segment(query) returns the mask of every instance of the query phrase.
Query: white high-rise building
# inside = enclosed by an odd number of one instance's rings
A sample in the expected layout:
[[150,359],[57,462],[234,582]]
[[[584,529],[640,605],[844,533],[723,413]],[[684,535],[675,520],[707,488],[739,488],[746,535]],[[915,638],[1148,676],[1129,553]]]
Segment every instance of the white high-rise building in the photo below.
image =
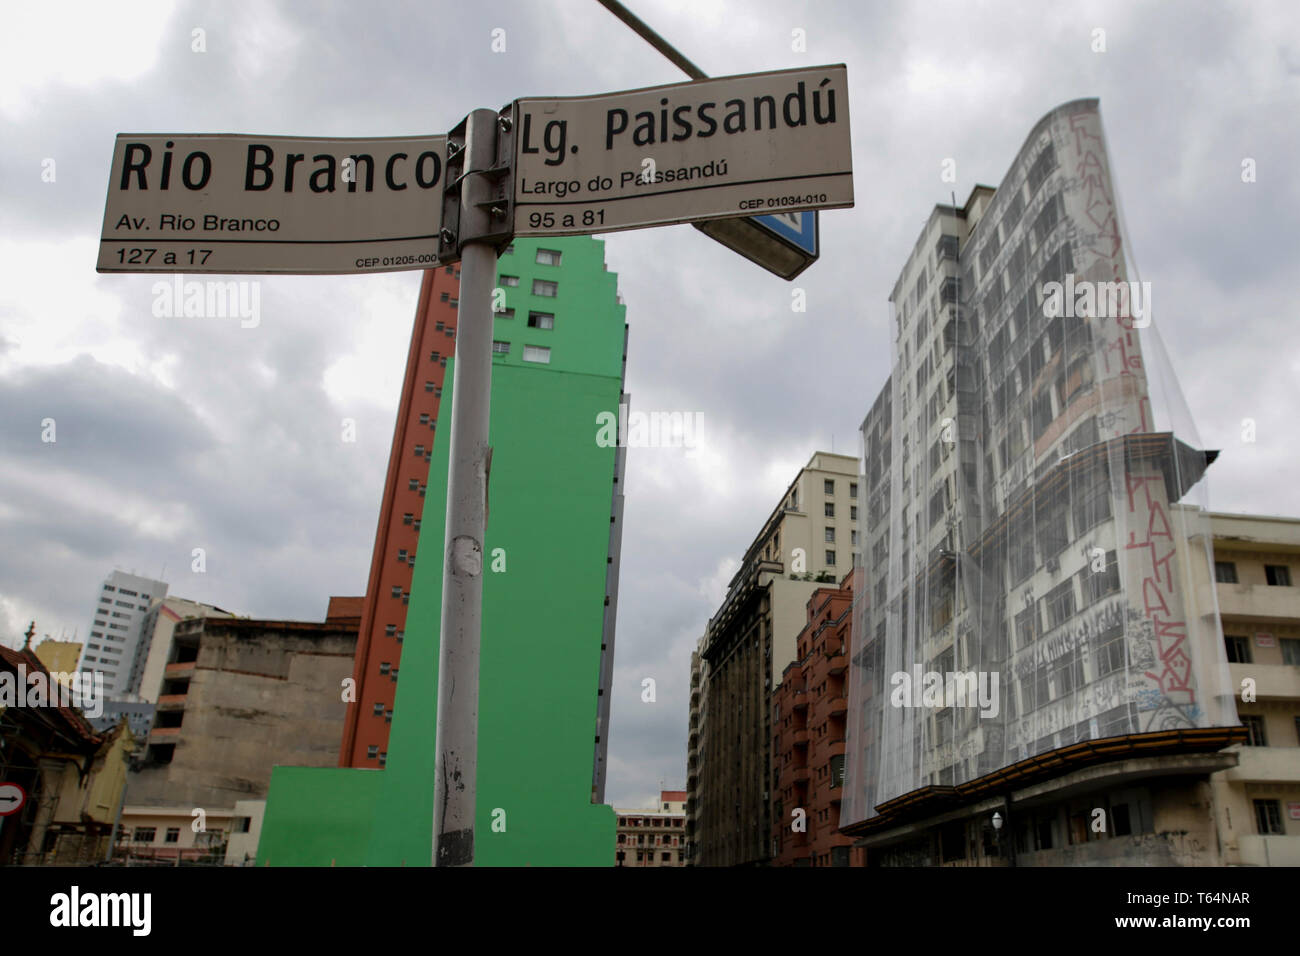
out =
[[103,693],[108,697],[118,697],[130,691],[128,684],[133,664],[139,652],[148,653],[139,647],[142,636],[141,625],[153,601],[166,597],[167,583],[116,570],[107,577],[98,594],[90,628],[77,670],[103,674]]

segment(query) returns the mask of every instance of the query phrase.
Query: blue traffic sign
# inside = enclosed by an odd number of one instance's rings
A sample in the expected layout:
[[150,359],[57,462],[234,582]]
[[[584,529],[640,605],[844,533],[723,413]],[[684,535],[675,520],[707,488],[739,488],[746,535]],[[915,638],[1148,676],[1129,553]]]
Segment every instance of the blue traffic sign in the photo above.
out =
[[818,254],[817,211],[800,212],[782,213],[753,217],[755,221],[807,254],[815,258]]

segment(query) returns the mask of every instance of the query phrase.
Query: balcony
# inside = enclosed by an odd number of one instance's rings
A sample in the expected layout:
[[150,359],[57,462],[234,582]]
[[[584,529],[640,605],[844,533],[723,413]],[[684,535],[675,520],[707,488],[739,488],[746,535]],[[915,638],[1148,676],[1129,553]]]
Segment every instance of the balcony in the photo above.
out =
[[1280,664],[1267,665],[1255,664],[1234,664],[1229,665],[1233,686],[1240,690],[1243,678],[1252,678],[1256,683],[1256,696],[1261,699],[1300,699],[1300,667]]
[[808,747],[809,735],[807,729],[800,729],[793,732],[793,745],[796,747]]
[[1224,771],[1226,780],[1276,784],[1300,782],[1300,760],[1296,759],[1300,751],[1295,747],[1255,747],[1235,745],[1227,749],[1237,751],[1239,758],[1238,766]]
[[1253,835],[1242,835],[1237,839],[1241,865],[1295,867],[1300,866],[1300,835]]
[[178,727],[154,727],[149,734],[149,743],[175,743],[178,739],[182,728]]
[[795,690],[791,706],[794,711],[806,710],[809,705],[809,702],[806,690]]
[[170,663],[165,666],[165,679],[184,679],[192,677],[196,664],[195,660],[186,662],[180,662]]
[[796,785],[807,784],[810,778],[810,769],[806,766],[794,768],[792,772],[792,780]]
[[[1231,584],[1221,583],[1216,586],[1221,617],[1261,622],[1300,616],[1300,589],[1293,587],[1272,586],[1265,584]],[[1225,625],[1224,630],[1228,631],[1231,625]]]
[[187,699],[187,694],[171,694],[169,695],[160,695],[156,703],[156,710],[160,712],[167,711],[183,710]]
[[829,704],[830,709],[829,711],[832,716],[838,716],[845,715],[847,711],[847,702],[843,696],[830,697]]

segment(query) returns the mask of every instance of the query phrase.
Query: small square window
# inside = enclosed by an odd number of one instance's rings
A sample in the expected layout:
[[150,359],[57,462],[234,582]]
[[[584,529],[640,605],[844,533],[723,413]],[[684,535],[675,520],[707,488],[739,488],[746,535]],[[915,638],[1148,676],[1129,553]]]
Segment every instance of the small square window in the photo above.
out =
[[834,566],[836,562],[836,552],[833,550],[828,550],[825,552],[826,556],[826,564],[829,566]]
[[1280,835],[1285,833],[1281,819],[1280,800],[1262,800],[1258,799],[1253,801],[1256,815],[1258,833],[1262,835]]
[[419,489],[419,480],[416,478],[410,478],[408,484],[408,489],[414,491]]
[[423,425],[427,425],[429,422],[429,413],[421,413],[419,417],[419,424]]
[[1216,582],[1221,583],[1238,583],[1238,580],[1235,563],[1228,561],[1215,561],[1215,572]]
[[833,502],[826,502],[824,505],[824,513],[826,517],[835,517],[835,507]]
[[856,499],[858,495],[858,487],[857,483],[851,482],[849,485],[849,496]]
[[400,585],[392,587],[392,597],[396,598],[400,598],[402,595],[402,589]]
[[165,843],[179,843],[180,827],[171,827],[166,829],[165,838]]
[[398,549],[397,558],[400,563],[405,563],[408,553],[406,549]]
[[514,253],[514,244],[510,243],[507,247],[503,255],[510,255]]
[[413,523],[414,518],[413,513],[404,513],[403,520],[403,524],[408,525],[414,524]]
[[1246,664],[1253,663],[1250,643],[1247,637],[1239,636],[1225,635],[1225,649],[1229,663]]
[[437,321],[435,327],[435,331],[444,331],[445,327],[445,323],[442,321]]
[[510,348],[510,343],[507,341],[494,341],[492,347],[492,351],[494,355],[505,355],[509,354]]
[[425,382],[425,391],[430,393],[434,391],[435,387],[435,383],[431,380]]
[[367,756],[369,759],[373,759],[377,758],[378,754],[378,745],[370,745],[367,749]]
[[414,449],[414,453],[416,457],[423,457],[425,450],[425,446],[422,444],[417,444]]
[[556,297],[558,293],[558,283],[553,281],[534,279],[532,285],[532,294],[537,296],[548,297]]
[[551,266],[560,266],[562,253],[560,251],[544,249],[539,248],[536,252],[536,263]]
[[1291,587],[1291,579],[1289,567],[1285,565],[1265,565],[1265,571],[1267,584],[1271,586],[1276,586]]
[[536,328],[546,330],[552,330],[554,327],[554,314],[538,312],[529,312],[528,325],[531,328]]
[[449,301],[449,293],[444,291],[440,295],[440,301],[445,302]]
[[386,766],[387,752],[381,752],[379,755],[379,764],[382,768],[382,766]]
[[132,841],[138,843],[153,843],[156,838],[156,827],[135,827],[132,837]]
[[523,361],[545,364],[549,364],[551,351],[549,347],[524,346]]
[[825,493],[833,495],[835,491],[834,482],[835,481],[827,479],[829,480],[824,480],[824,489]]
[[434,362],[438,361],[440,357],[440,353],[436,350],[431,352],[430,357],[430,361]]
[[518,287],[519,283],[519,277],[510,275],[500,275],[500,282],[502,287]]
[[835,543],[835,528],[829,526],[825,528],[825,542],[830,543]]
[[394,636],[396,632],[396,628],[395,624],[387,624],[385,630],[386,636]]
[[385,708],[384,704],[382,702],[378,702],[373,705],[373,714],[377,716],[382,716],[384,712]]
[[380,663],[379,672],[382,675],[386,675],[390,672],[391,668],[391,662],[384,661]]
[[1300,665],[1300,639],[1294,638],[1281,638],[1280,643],[1282,652],[1283,664],[1294,666]]

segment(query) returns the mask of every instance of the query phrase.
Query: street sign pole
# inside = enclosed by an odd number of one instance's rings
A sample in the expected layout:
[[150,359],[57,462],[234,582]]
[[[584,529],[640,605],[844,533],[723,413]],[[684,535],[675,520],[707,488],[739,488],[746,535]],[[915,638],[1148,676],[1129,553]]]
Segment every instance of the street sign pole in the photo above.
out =
[[[488,477],[491,459],[489,436],[493,322],[492,303],[498,244],[504,234],[508,240],[508,206],[501,181],[509,173],[498,165],[498,116],[493,110],[477,109],[449,136],[447,177],[445,183],[442,247],[454,247],[462,262],[454,366],[442,596],[435,752],[436,756],[432,857],[434,866],[473,866],[474,852],[482,584]],[[508,119],[500,124],[508,133]]]

